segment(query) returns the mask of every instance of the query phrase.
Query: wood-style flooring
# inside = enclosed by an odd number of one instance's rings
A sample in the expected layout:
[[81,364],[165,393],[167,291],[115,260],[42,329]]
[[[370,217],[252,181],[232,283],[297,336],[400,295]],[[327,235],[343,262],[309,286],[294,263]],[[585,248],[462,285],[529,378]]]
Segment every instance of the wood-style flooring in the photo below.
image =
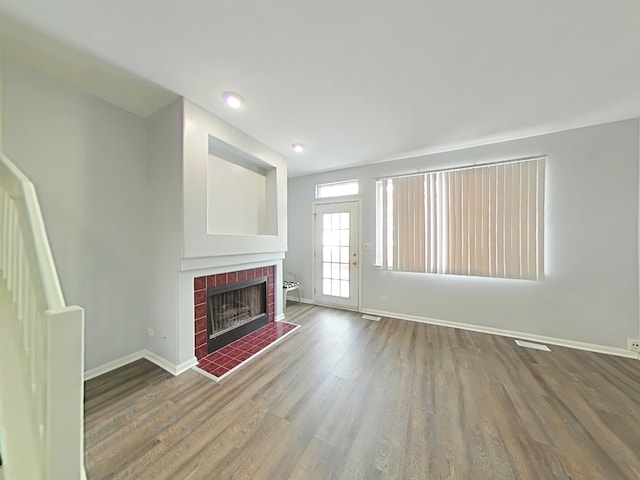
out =
[[192,370],[175,378],[144,359],[86,382],[86,466],[89,479],[215,480],[416,479],[604,479],[640,479],[640,361],[551,346],[552,353],[517,347],[513,339],[387,318],[377,322],[361,319],[359,314],[314,306],[289,304],[286,320],[303,325],[295,333],[218,384]]

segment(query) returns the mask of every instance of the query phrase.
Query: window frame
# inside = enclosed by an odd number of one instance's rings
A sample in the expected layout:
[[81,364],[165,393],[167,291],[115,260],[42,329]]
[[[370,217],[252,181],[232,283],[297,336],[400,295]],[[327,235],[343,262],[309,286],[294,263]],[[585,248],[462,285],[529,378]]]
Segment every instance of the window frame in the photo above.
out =
[[[335,198],[350,197],[354,196],[359,195],[360,191],[359,186],[359,181],[360,180],[356,179],[318,184],[315,185],[315,200],[323,200]],[[338,188],[341,186],[345,186],[354,185],[355,183],[356,190],[355,192],[347,193],[343,193],[323,195],[320,193],[323,188],[331,189],[332,188]]]
[[[375,180],[375,268],[389,271],[530,280],[538,280],[544,278],[544,211],[546,154],[529,157],[424,171],[402,175],[380,177]],[[469,263],[460,265],[460,257],[469,257]],[[403,208],[399,208],[397,216],[393,209],[402,201]],[[477,247],[482,238],[484,243],[480,254]],[[399,196],[395,198],[393,189],[396,182]],[[464,181],[465,188],[459,188],[460,176]],[[501,249],[510,249],[502,258]],[[472,228],[467,228],[467,221]]]

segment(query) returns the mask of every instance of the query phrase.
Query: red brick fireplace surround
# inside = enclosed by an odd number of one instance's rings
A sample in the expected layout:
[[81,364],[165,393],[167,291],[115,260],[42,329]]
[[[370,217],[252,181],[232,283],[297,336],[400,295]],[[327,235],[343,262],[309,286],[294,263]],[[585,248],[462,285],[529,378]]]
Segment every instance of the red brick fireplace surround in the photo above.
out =
[[268,322],[275,322],[274,282],[275,266],[271,266],[254,268],[250,269],[198,277],[194,278],[194,300],[195,342],[195,354],[199,362],[207,353],[207,288],[229,285],[247,280],[267,276],[267,306]]

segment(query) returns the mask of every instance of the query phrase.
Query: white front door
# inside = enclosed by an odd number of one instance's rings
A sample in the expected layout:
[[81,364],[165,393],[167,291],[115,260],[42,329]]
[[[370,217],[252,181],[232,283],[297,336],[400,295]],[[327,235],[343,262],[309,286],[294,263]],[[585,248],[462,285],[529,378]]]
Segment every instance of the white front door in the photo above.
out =
[[315,286],[315,303],[338,306],[354,309],[359,309],[359,271],[360,265],[359,238],[359,202],[342,202],[340,203],[316,204],[314,208],[315,233],[314,256]]

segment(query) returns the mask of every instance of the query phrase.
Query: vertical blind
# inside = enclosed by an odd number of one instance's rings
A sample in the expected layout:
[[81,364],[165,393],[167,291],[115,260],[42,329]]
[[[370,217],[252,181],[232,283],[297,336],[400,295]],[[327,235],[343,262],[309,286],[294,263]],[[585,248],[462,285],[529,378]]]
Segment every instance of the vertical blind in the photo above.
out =
[[545,157],[381,179],[377,181],[377,263],[387,270],[526,279],[540,279],[544,274],[544,175]]

